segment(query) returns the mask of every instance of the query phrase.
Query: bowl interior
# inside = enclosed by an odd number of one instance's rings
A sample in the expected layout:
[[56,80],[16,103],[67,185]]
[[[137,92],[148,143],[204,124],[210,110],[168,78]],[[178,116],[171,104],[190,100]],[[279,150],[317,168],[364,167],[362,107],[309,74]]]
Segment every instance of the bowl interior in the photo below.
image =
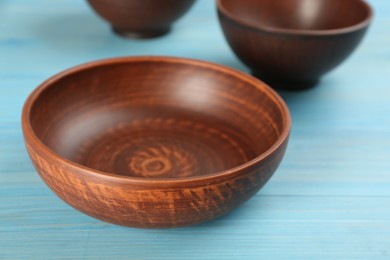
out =
[[67,73],[47,85],[34,100],[29,117],[33,132],[49,148],[66,159],[94,169],[113,174],[146,178],[177,178],[204,175],[229,169],[249,161],[262,154],[277,141],[285,127],[285,114],[278,100],[258,81],[241,79],[235,74],[205,66],[175,62],[151,61],[114,63],[102,64]]
[[270,0],[249,0],[245,1],[227,0],[220,0],[220,4],[224,10],[240,20],[255,26],[285,29],[310,30],[328,30],[346,28],[360,23],[364,21],[369,17],[370,13],[369,7],[363,2],[359,0],[287,0],[280,1]]

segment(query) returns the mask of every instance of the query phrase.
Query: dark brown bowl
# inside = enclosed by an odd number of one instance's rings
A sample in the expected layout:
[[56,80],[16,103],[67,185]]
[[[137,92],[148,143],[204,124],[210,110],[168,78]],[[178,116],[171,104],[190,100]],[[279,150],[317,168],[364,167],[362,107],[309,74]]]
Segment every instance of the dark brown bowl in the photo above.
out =
[[136,227],[174,227],[195,224],[219,217],[237,207],[256,193],[270,178],[282,160],[287,144],[290,127],[290,117],[286,105],[278,95],[261,81],[232,69],[204,62],[184,59],[156,57],[140,57],[136,58],[120,58],[94,62],[79,66],[56,75],[39,86],[29,97],[24,106],[22,120],[26,146],[35,167],[46,184],[61,198],[75,208],[89,215],[111,223]]
[[337,66],[347,58],[359,44],[369,26],[372,16],[372,11],[368,4],[360,0],[285,0],[281,1],[271,0],[218,0],[218,10],[219,18],[223,31],[228,42],[235,53],[246,65],[250,67],[254,75],[264,80],[273,87],[288,89],[301,89],[310,87],[315,85],[321,76]]
[[114,32],[123,37],[136,38],[151,38],[164,35],[169,32],[172,24],[189,10],[195,1],[196,0],[88,0],[88,2],[95,11],[103,18],[110,23]]

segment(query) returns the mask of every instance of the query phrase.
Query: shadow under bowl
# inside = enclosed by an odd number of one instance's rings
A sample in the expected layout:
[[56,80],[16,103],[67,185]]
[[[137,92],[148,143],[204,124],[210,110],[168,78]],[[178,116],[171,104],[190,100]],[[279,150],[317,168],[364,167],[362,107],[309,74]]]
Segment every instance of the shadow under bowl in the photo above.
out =
[[218,0],[218,15],[225,36],[230,46],[240,60],[252,69],[252,74],[270,84],[272,87],[293,90],[305,89],[316,85],[321,76],[341,64],[355,49],[361,41],[372,19],[372,10],[368,4],[360,0],[286,0],[282,1],[264,0],[248,0],[244,1],[226,0]]
[[110,0],[88,0],[88,2],[93,9],[105,20],[111,24],[113,32],[120,36],[127,38],[153,38],[162,36],[168,33],[171,29],[172,24],[187,12],[196,0],[141,0],[118,0],[114,1]]
[[136,227],[175,227],[199,223],[224,215],[254,195],[270,178],[278,166],[286,149],[290,127],[290,117],[286,105],[276,93],[259,80],[232,69],[209,63],[185,59],[161,57],[140,57],[136,58],[121,58],[92,62],[63,72],[46,81],[31,94],[24,106],[22,120],[26,146],[37,171],[49,187],[61,198],[75,208],[89,215],[111,223]]

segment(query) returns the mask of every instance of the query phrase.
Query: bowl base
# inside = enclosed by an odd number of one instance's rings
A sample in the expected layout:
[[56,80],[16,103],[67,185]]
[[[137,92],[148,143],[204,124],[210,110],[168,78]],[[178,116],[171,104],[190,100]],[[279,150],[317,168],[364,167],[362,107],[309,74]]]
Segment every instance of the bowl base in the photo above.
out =
[[320,80],[319,78],[306,80],[294,80],[278,78],[273,78],[267,77],[257,72],[252,72],[251,74],[255,77],[263,81],[269,85],[271,87],[275,89],[283,90],[298,91],[304,90],[312,88],[317,85]]
[[138,30],[140,31],[129,30],[113,27],[112,26],[112,31],[116,34],[124,38],[135,38],[144,39],[160,37],[169,33],[171,29],[170,27],[160,28],[152,30]]
[[198,120],[194,121],[187,117],[182,119],[164,118],[146,118],[129,122],[123,122],[114,127],[91,136],[85,140],[79,140],[79,147],[75,147],[68,154],[72,153],[75,157],[71,159],[85,166],[102,171],[120,175],[144,178],[178,178],[205,175],[233,168],[254,158],[258,152],[253,149],[253,145],[246,135],[241,133],[232,126],[210,120]]

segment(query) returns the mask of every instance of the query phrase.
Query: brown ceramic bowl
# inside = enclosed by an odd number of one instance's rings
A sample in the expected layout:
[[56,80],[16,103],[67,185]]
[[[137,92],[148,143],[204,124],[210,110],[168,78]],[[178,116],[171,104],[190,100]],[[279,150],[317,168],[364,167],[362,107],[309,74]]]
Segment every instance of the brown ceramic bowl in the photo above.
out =
[[289,89],[300,89],[314,86],[322,75],[334,68],[346,59],[360,43],[372,18],[372,11],[368,4],[360,0],[285,0],[281,1],[271,0],[218,0],[218,14],[223,31],[228,42],[235,53],[246,65],[250,67],[254,75],[264,80],[273,87]]
[[196,0],[112,0],[88,0],[88,2],[95,11],[104,19],[110,23],[114,32],[123,37],[138,38],[151,38],[161,36],[169,32],[172,24],[189,10],[195,1]]
[[174,227],[195,224],[219,217],[237,207],[252,196],[269,180],[281,161],[286,148],[290,127],[290,117],[286,105],[278,95],[262,82],[250,76],[232,69],[204,62],[184,59],[156,57],[139,57],[135,58],[119,58],[94,62],[73,68],[51,78],[38,87],[30,96],[24,106],[22,120],[26,146],[37,171],[49,187],[61,198],[75,208],[89,215],[111,223],[136,227]]

